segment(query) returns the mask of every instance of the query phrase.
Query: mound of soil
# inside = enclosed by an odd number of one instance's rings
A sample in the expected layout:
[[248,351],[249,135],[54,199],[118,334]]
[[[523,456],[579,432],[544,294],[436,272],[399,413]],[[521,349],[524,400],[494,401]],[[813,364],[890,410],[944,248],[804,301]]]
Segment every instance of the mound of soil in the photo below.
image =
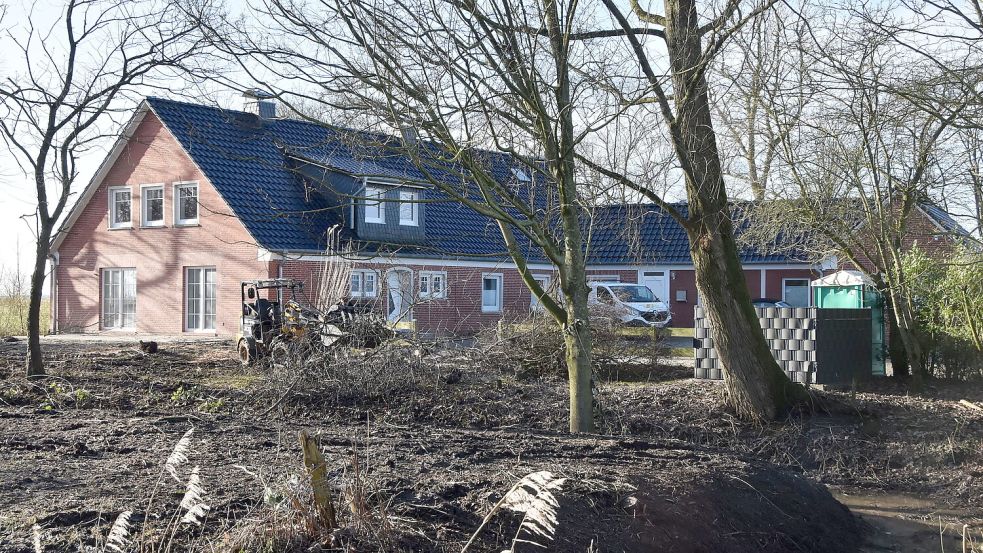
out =
[[[371,428],[328,425],[305,428],[317,435],[340,492],[350,476],[355,447],[363,467],[362,484],[393,521],[389,541],[397,551],[458,551],[496,501],[524,474],[545,469],[569,479],[559,498],[559,522],[554,540],[525,535],[555,551],[670,551],[784,552],[791,551],[853,552],[862,532],[855,518],[822,487],[801,476],[765,463],[674,441],[650,441],[489,431],[443,430],[421,427]],[[179,438],[188,425],[145,418],[112,421],[101,411],[83,425],[75,417],[55,414],[30,423],[20,418],[0,417],[4,440],[0,460],[6,468],[0,507],[21,521],[0,544],[0,552],[33,551],[31,524],[38,521],[42,542],[52,551],[78,544],[94,544],[93,527],[101,524],[103,534],[114,513],[142,505],[147,491],[160,484],[163,497],[178,498],[181,488],[159,474],[168,446]],[[198,417],[190,462],[199,465],[213,514],[197,543],[215,540],[242,514],[242,505],[259,505],[264,490],[232,465],[240,465],[275,482],[301,470],[295,436],[301,426],[242,425],[225,417]],[[501,513],[479,537],[479,551],[500,551],[508,547],[519,528],[518,514]],[[373,550],[375,543],[348,542],[356,550]],[[166,517],[169,505],[162,501],[159,514]],[[538,547],[524,544],[518,551],[536,551]],[[31,438],[39,430],[44,440]]]

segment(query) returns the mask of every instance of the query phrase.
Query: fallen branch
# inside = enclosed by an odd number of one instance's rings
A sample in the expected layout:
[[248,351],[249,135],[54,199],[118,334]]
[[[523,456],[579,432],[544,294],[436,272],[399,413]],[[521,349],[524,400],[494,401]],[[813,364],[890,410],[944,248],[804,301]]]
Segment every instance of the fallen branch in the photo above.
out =
[[957,403],[961,406],[979,411],[983,411],[983,406],[969,401],[964,399],[962,399]]

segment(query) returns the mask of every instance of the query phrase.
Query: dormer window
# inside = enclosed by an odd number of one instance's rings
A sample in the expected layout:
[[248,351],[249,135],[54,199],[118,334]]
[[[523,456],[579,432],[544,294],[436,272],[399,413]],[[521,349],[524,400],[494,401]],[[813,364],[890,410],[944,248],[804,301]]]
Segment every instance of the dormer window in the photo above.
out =
[[526,169],[514,167],[511,170],[514,176],[518,182],[523,182],[523,183],[531,181],[531,177],[529,173]]
[[132,204],[131,191],[130,187],[114,187],[109,189],[109,218],[110,228],[114,229],[121,228],[130,228],[132,225],[131,202]]
[[419,226],[419,192],[414,190],[401,190],[399,194],[400,203],[399,216],[399,224],[405,226]]
[[385,189],[375,186],[365,186],[365,196],[366,200],[364,205],[365,215],[365,222],[370,223],[385,224],[385,204],[382,200],[385,194]]

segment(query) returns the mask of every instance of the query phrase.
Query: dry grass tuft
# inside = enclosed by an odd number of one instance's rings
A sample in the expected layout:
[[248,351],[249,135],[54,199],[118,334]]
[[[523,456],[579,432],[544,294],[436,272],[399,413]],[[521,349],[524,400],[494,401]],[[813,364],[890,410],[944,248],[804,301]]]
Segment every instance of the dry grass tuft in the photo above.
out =
[[183,436],[177,443],[165,462],[164,469],[168,473],[178,482],[183,482],[178,473],[179,467],[188,462],[187,454],[190,448],[190,443],[193,432],[193,427],[188,429]]
[[559,492],[567,480],[564,478],[558,478],[550,471],[538,471],[525,476],[516,483],[491,510],[462,549],[462,553],[467,551],[497,512],[503,508],[524,514],[518,530],[507,553],[514,553],[517,543],[524,542],[546,547],[534,541],[521,538],[523,530],[548,541],[553,539],[558,523],[557,514],[560,505],[555,493]]

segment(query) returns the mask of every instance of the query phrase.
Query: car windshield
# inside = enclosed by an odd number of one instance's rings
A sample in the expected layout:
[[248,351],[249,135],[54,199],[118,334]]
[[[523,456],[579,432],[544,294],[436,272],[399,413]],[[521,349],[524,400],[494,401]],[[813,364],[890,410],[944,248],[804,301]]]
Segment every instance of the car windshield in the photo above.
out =
[[612,291],[620,301],[627,303],[632,303],[653,302],[658,300],[652,292],[647,286],[634,285],[622,286],[611,287]]

